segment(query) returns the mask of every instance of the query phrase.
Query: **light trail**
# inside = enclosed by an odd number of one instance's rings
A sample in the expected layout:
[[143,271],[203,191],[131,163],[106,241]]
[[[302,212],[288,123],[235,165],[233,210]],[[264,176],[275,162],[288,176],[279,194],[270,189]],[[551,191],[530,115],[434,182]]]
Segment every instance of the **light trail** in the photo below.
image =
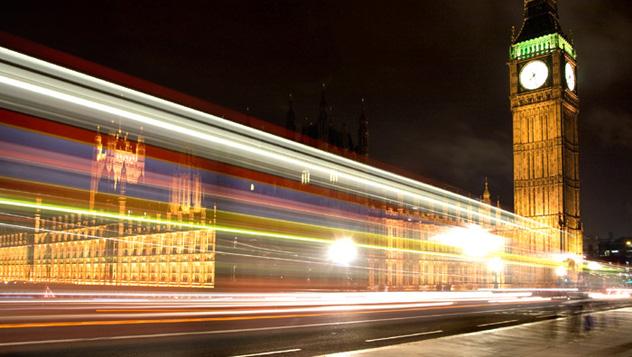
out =
[[[341,310],[307,313],[301,313],[299,312],[287,314],[287,311],[281,310],[274,310],[275,315],[243,314],[236,316],[210,317],[157,318],[131,319],[102,320],[35,322],[5,323],[0,323],[0,329],[12,329],[33,328],[56,327],[97,326],[126,325],[166,324],[187,323],[212,322],[221,322],[232,321],[281,319],[324,316],[339,316]],[[369,309],[362,309],[348,310],[356,314],[366,314],[397,311],[403,312],[410,311],[423,311],[450,308],[459,309],[477,307],[482,307],[487,305],[465,305],[459,306],[448,303],[438,303],[434,304],[417,304],[417,306],[394,308],[390,308],[383,306],[379,308]],[[73,317],[67,315],[60,315],[60,317],[66,318]],[[184,314],[178,314],[179,317]]]
[[[254,307],[271,306],[348,305],[399,303],[433,302],[484,301],[494,298],[507,297],[530,297],[532,293],[524,291],[516,292],[471,291],[453,292],[442,292],[436,291],[422,292],[325,292],[321,293],[311,292],[276,293],[237,293],[197,292],[193,293],[177,292],[121,292],[117,291],[105,292],[97,291],[93,292],[59,292],[56,299],[45,299],[37,301],[44,303],[102,303],[104,297],[112,298],[112,301],[120,301],[127,298],[129,302],[156,303],[178,303],[178,306],[184,306],[188,303],[201,302],[202,306],[211,307],[250,306]],[[2,292],[0,296],[0,303],[13,304],[17,301],[6,299],[16,296],[26,296],[43,297],[46,293],[36,292]],[[26,300],[20,302],[33,302],[33,300]],[[201,306],[199,303],[191,306]],[[93,299],[101,299],[97,301]]]
[[[373,171],[382,175],[407,182],[411,184],[434,190],[442,194],[465,200],[470,203],[480,205],[478,201],[454,194],[454,193],[376,168],[323,151],[280,137],[252,128],[203,112],[165,100],[78,72],[8,49],[0,47],[0,55],[9,62],[29,68],[36,68],[45,73],[51,73],[53,77],[61,78],[72,83],[78,83],[86,87],[99,88],[103,91],[124,98],[137,98],[141,102],[151,103],[151,107],[166,108],[171,112],[181,112],[205,119],[211,125],[216,123],[223,127],[243,133],[253,137],[261,137],[273,142],[282,144],[286,147],[299,151],[305,151],[316,157],[326,157],[331,160],[344,162],[347,166],[357,167],[365,171]],[[515,218],[524,218],[516,215]]]
[[[0,205],[24,208],[35,209],[77,214],[92,216],[116,220],[131,221],[145,224],[150,223],[164,225],[170,225],[184,228],[197,229],[214,230],[218,232],[231,233],[253,236],[323,244],[325,245],[330,243],[332,239],[327,239],[264,231],[258,231],[239,228],[205,224],[183,222],[154,218],[143,216],[127,215],[104,211],[97,211],[85,209],[68,207],[52,204],[31,202],[0,197]],[[418,250],[358,243],[357,246],[363,248],[375,249],[419,254],[452,258],[466,260],[472,260],[465,254],[448,253],[446,252],[424,251]],[[557,261],[547,259],[502,253],[501,256],[506,258],[508,264],[531,266],[554,267],[559,265]]]
[[[67,78],[70,82],[81,83],[85,86],[101,88],[105,87],[107,92],[115,91],[117,95],[124,92],[126,98],[137,98],[151,106],[159,108],[168,107],[170,112],[183,113],[180,117],[159,111],[152,111],[147,108],[140,108],[122,100],[95,93],[87,95],[83,87],[81,92],[74,89],[71,84],[60,82],[53,85],[56,81],[37,76],[5,65],[4,72],[9,76],[0,76],[0,81],[6,85],[74,105],[152,126],[163,131],[180,134],[206,142],[226,147],[259,157],[270,164],[274,162],[281,162],[283,167],[293,166],[298,170],[309,169],[325,178],[334,172],[341,182],[345,181],[365,189],[370,188],[379,192],[389,192],[395,196],[404,197],[412,201],[404,203],[411,209],[419,206],[418,202],[424,202],[461,213],[531,231],[537,234],[546,234],[531,227],[551,228],[459,195],[366,165],[343,158],[250,128],[201,112],[83,75],[3,48],[1,53],[7,62],[42,68],[44,73],[54,72],[58,77]],[[194,122],[182,119],[192,116],[215,127],[201,126]],[[431,197],[431,195],[450,198],[459,204]],[[499,213],[512,219],[504,220],[497,217]],[[248,137],[260,138],[260,142],[254,143]],[[230,131],[217,131],[217,127],[228,128]],[[474,212],[461,204],[477,208]],[[495,214],[482,214],[479,209]],[[527,223],[517,225],[514,220]],[[344,189],[339,184],[336,189]],[[382,197],[388,201],[393,198]],[[152,115],[139,114],[145,112]],[[327,158],[320,160],[315,157]]]
[[344,321],[290,325],[285,325],[264,327],[235,329],[213,330],[186,332],[163,333],[99,337],[70,339],[45,340],[33,341],[19,341],[14,342],[0,343],[0,347],[45,344],[69,343],[97,341],[118,340],[143,339],[169,337],[224,334],[230,334],[262,331],[287,330],[318,327],[337,326],[351,326],[361,324],[369,324],[383,322],[389,322],[422,319],[430,319],[440,317],[459,315],[473,315],[485,313],[491,313],[518,310],[516,308],[501,310],[497,309],[493,310],[458,312],[456,313],[421,315],[398,317]]
[[[441,233],[429,240],[422,240],[398,236],[388,236],[367,231],[361,231],[353,229],[327,226],[322,226],[308,223],[285,220],[267,217],[254,216],[238,212],[230,212],[221,210],[217,210],[217,214],[222,216],[223,219],[229,219],[237,221],[249,222],[253,219],[264,220],[265,226],[286,227],[291,230],[314,229],[321,231],[329,236],[339,234],[343,236],[363,237],[367,239],[375,239],[383,241],[389,240],[394,240],[400,242],[424,245],[428,248],[447,248],[454,247],[453,244],[442,244],[438,237],[444,236],[445,232]],[[346,221],[350,217],[339,214],[327,214],[326,216]],[[514,253],[529,253],[528,249],[511,248]],[[417,228],[409,229],[412,233],[422,233],[421,229]],[[465,229],[458,226],[447,226],[445,227],[456,230]],[[158,203],[159,201],[144,200],[148,203]],[[162,225],[174,225],[174,221],[169,221],[170,222]],[[235,196],[223,196],[234,200]],[[507,238],[499,236],[495,236],[504,240]],[[131,215],[126,215],[122,217],[128,217]],[[117,219],[122,219],[120,215]],[[384,246],[388,243],[384,241]]]
[[[68,321],[73,319],[92,318],[99,318],[95,322],[108,321],[100,319],[113,319],[126,318],[122,321],[145,321],[141,319],[151,319],[157,323],[173,318],[185,316],[192,319],[191,322],[208,321],[221,321],[225,318],[230,322],[232,317],[239,316],[248,319],[258,319],[277,318],[277,314],[281,314],[279,318],[296,317],[300,315],[305,316],[320,316],[341,313],[359,313],[401,311],[417,311],[451,306],[455,302],[437,302],[433,303],[395,304],[369,305],[338,305],[297,308],[291,308],[236,310],[229,309],[223,310],[211,310],[201,311],[189,310],[173,312],[140,312],[120,310],[119,313],[111,313],[106,310],[96,310],[97,315],[91,314],[69,314],[40,316],[32,315],[23,315],[16,317],[1,318],[0,328],[12,328],[16,323],[6,323],[12,321],[61,319],[66,321],[52,323],[82,324],[86,321]],[[32,327],[31,323],[39,326],[40,322],[32,322],[19,326]],[[209,320],[205,318],[210,316],[222,316],[217,318],[213,317]]]
[[[555,244],[544,245],[540,248],[523,244],[522,232],[534,234],[529,238],[548,239],[562,232],[546,225],[436,187],[254,129],[190,108],[120,86],[0,47],[0,97],[5,108],[42,117],[58,122],[86,128],[118,122],[120,130],[141,127],[149,133],[148,140],[163,145],[163,150],[185,151],[192,156],[212,160],[253,172],[298,182],[297,175],[306,172],[312,179],[306,184],[331,191],[333,196],[341,193],[350,197],[383,203],[409,210],[408,222],[414,215],[419,224],[433,225],[434,219],[424,215],[432,211],[440,216],[441,228],[450,227],[451,218],[460,222],[480,222],[508,235],[493,248],[483,247],[484,239],[474,239],[465,232],[454,232],[452,239],[431,227],[425,232],[418,228],[389,230],[389,235],[367,232],[374,228],[379,232],[385,226],[374,225],[365,231],[344,229],[344,225],[353,221],[342,210],[322,215],[317,206],[301,206],[311,210],[309,219],[325,217],[341,221],[329,226],[279,219],[279,212],[261,214],[275,217],[262,217],[241,212],[221,212],[231,219],[218,225],[177,222],[144,216],[87,210],[67,205],[34,203],[18,199],[0,197],[0,204],[17,209],[30,209],[115,220],[121,224],[166,225],[185,230],[202,230],[288,242],[307,243],[321,246],[330,244],[337,236],[351,233],[355,248],[395,253],[405,260],[412,254],[441,258],[443,262],[466,262],[481,280],[478,284],[488,284],[493,270],[495,279],[510,282],[514,269],[505,269],[505,265],[554,269],[567,275],[576,272],[565,268],[566,261],[553,259],[548,255],[562,249]],[[235,243],[231,252],[216,251],[213,244],[213,253],[297,263],[311,258],[310,264],[322,264],[321,259],[306,255],[290,257],[293,252],[268,249],[266,254],[257,251],[255,244]],[[420,276],[422,268],[403,264],[395,268],[399,281]],[[127,239],[102,237],[107,240],[131,244],[135,256],[137,247],[175,248],[171,245],[131,241]],[[431,273],[440,279],[427,279],[428,285],[453,284],[442,278],[460,276],[452,268]],[[110,270],[109,280],[114,276],[125,286],[139,270],[125,267],[118,274]],[[148,187],[165,188],[168,183],[164,177],[154,177]],[[292,213],[293,206],[276,201],[266,206]],[[66,171],[79,174],[80,165],[76,161],[65,163]],[[26,151],[11,159],[24,160],[37,154],[37,150]],[[68,274],[86,280],[85,268],[78,274],[73,266]],[[69,255],[62,249],[56,249],[55,258],[67,259]],[[168,279],[161,270],[158,277],[154,270],[150,279]],[[206,283],[214,284],[214,278],[202,271]],[[54,158],[47,158],[39,164],[54,165]],[[254,197],[241,193],[241,203]],[[223,192],[221,196],[232,200],[237,197]],[[287,256],[266,258],[267,253]],[[397,217],[403,221],[407,218],[401,211]],[[16,276],[13,268],[8,268],[10,276]],[[375,272],[383,268],[377,266],[369,268]],[[89,274],[97,275],[91,264]],[[364,266],[348,266],[352,268],[370,269]],[[491,269],[488,259],[496,262]],[[255,267],[244,263],[246,270]],[[125,247],[125,256],[129,255],[129,247]],[[170,279],[180,282],[179,275]],[[581,258],[573,257],[582,265]],[[253,192],[255,183],[249,183]],[[415,211],[425,212],[416,216]]]
[[[30,316],[20,316],[21,322],[10,323],[11,318],[5,317],[0,325],[0,329],[11,329],[57,327],[99,326],[118,325],[167,324],[252,320],[265,319],[263,320],[326,316],[338,316],[342,311],[357,314],[369,314],[396,311],[400,312],[413,311],[422,311],[446,309],[450,310],[455,309],[459,310],[485,307],[490,305],[484,304],[464,304],[456,305],[452,302],[443,302],[408,304],[391,304],[360,306],[347,305],[343,306],[322,306],[309,308],[241,310],[237,311],[229,310],[221,312],[209,311],[197,311],[154,313],[130,313],[123,315],[113,315],[103,314],[99,315],[83,314],[46,315]],[[54,319],[60,317],[63,321],[24,322],[25,319]],[[526,299],[524,304],[544,302]],[[92,320],[85,320],[71,321],[73,319],[92,318]],[[416,317],[429,317],[442,315],[421,315]],[[114,320],[104,320],[100,318],[118,318]],[[466,314],[478,312],[462,312]]]

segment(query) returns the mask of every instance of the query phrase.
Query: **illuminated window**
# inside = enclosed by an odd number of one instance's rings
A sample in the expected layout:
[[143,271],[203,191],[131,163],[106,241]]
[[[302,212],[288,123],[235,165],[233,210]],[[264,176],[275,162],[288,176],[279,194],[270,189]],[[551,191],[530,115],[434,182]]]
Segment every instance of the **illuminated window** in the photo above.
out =
[[338,181],[338,177],[337,173],[333,172],[331,172],[330,175],[330,182],[333,183],[337,183]]
[[310,172],[307,170],[303,170],[301,176],[301,183],[304,184],[309,184],[310,182]]

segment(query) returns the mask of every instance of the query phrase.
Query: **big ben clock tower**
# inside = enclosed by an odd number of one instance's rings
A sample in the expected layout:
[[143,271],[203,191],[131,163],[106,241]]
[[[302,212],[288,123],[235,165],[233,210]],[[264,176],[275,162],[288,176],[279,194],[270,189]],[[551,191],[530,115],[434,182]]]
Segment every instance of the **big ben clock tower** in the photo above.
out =
[[545,234],[544,245],[537,245],[550,252],[582,253],[582,227],[580,217],[580,197],[578,129],[579,102],[576,75],[576,52],[568,37],[563,33],[559,21],[557,0],[524,0],[524,21],[518,34],[513,36],[509,59],[510,99],[513,121],[514,205],[516,214],[535,220],[553,228],[540,229]]

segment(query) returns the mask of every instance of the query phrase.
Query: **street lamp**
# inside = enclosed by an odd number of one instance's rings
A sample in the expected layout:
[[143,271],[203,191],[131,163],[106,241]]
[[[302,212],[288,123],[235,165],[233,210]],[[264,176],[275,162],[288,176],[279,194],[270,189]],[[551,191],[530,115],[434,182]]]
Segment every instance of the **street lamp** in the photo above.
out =
[[357,249],[355,244],[351,238],[346,237],[341,239],[335,240],[330,246],[328,250],[328,260],[338,265],[347,266],[357,258]]
[[327,252],[328,260],[337,265],[344,267],[344,275],[345,281],[344,285],[347,286],[350,282],[350,278],[349,265],[356,259],[358,254],[356,245],[350,237],[345,237],[332,242]]
[[587,268],[592,271],[594,271],[602,269],[602,265],[597,262],[593,261],[589,261],[587,265]]
[[561,278],[565,277],[568,273],[568,269],[564,266],[558,266],[555,271],[556,275]]
[[496,290],[499,286],[499,275],[504,269],[504,262],[501,258],[497,257],[494,257],[487,262],[487,268],[494,273],[494,287]]
[[566,267],[562,265],[558,266],[560,267],[555,268],[555,275],[559,276],[561,278],[566,276],[567,273],[568,275],[568,269],[566,269]]
[[505,243],[503,238],[493,234],[479,226],[473,225],[469,225],[464,227],[453,227],[432,238],[432,240],[442,244],[458,248],[468,257],[476,259],[480,259],[504,250]]
[[566,286],[567,280],[568,269],[565,266],[561,265],[555,269],[555,273],[559,280],[560,284],[562,287]]

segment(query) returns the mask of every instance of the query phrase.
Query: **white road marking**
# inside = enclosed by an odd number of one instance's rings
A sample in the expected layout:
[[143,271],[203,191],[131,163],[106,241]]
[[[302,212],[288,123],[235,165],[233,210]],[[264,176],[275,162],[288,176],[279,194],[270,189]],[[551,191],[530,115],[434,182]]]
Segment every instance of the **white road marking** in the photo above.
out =
[[545,314],[547,315],[541,315],[534,317],[537,319],[550,318],[556,316],[555,314],[551,315],[549,314]]
[[265,352],[249,354],[237,355],[231,356],[234,357],[247,357],[260,356],[278,354],[296,352],[301,351],[301,349],[289,349],[287,350],[282,350]]
[[371,339],[366,340],[364,341],[368,343],[371,342],[379,341],[396,339],[403,338],[426,335],[442,333],[444,331],[442,330],[436,330],[434,331],[429,331],[417,333],[403,335],[393,336],[381,338]]
[[477,327],[482,327],[498,325],[510,323],[519,321],[516,319],[513,320],[508,320],[497,322],[482,324],[477,325]]

